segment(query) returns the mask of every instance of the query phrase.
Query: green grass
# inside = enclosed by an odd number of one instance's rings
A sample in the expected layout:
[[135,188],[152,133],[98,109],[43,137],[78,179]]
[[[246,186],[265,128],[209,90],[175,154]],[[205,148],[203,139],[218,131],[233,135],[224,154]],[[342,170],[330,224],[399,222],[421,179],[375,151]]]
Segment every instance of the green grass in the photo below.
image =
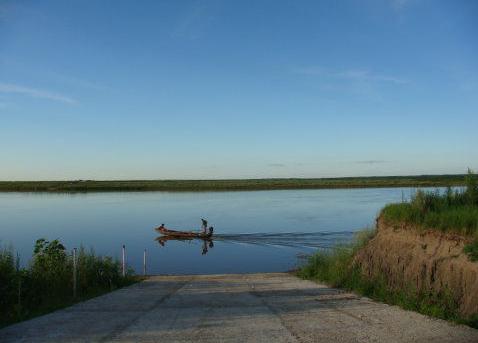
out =
[[96,192],[119,191],[230,191],[253,190],[298,189],[356,188],[375,187],[423,187],[456,186],[463,185],[463,175],[424,175],[420,176],[402,176],[368,177],[320,178],[257,179],[207,180],[133,180],[111,181],[80,180],[72,181],[0,181],[0,191],[7,192]]
[[463,250],[465,254],[467,254],[469,259],[474,262],[478,262],[478,239],[475,239],[474,241],[466,245]]
[[387,205],[381,212],[381,216],[386,222],[394,224],[412,224],[419,229],[431,229],[454,233],[469,237],[474,237],[478,238],[478,187],[476,174],[475,176],[470,170],[463,181],[466,186],[465,190],[459,191],[454,191],[449,187],[445,193],[418,191],[410,202],[393,204]]
[[33,258],[28,267],[24,268],[19,268],[19,258],[14,253],[13,248],[9,247],[0,248],[0,327],[37,316],[113,290],[133,283],[138,280],[129,270],[126,277],[122,277],[119,263],[108,257],[97,256],[93,251],[88,252],[81,248],[77,258],[77,297],[73,298],[73,274],[72,257],[66,253],[65,247],[56,240],[49,242],[44,239],[38,239],[35,245]]
[[428,291],[418,291],[412,287],[401,289],[391,288],[385,277],[368,278],[363,276],[359,267],[353,264],[353,259],[357,251],[363,247],[369,239],[373,237],[374,231],[367,230],[359,235],[351,244],[338,246],[328,252],[320,251],[311,256],[305,265],[298,270],[297,275],[305,279],[323,282],[333,287],[343,288],[385,303],[399,306],[405,309],[414,311],[434,317],[461,323],[478,328],[478,314],[469,318],[462,318],[459,314],[459,307],[457,301],[451,296],[451,292],[447,291],[439,293]]

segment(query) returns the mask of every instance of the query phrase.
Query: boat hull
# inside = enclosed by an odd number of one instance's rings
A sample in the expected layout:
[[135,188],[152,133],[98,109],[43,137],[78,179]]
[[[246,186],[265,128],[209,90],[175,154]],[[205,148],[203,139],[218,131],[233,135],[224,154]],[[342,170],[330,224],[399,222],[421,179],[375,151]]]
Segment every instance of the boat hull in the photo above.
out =
[[211,238],[213,234],[209,233],[206,233],[206,234],[198,232],[190,231],[183,231],[171,230],[164,227],[159,227],[155,229],[155,230],[163,235],[172,237],[185,238],[200,238],[202,239],[207,238]]

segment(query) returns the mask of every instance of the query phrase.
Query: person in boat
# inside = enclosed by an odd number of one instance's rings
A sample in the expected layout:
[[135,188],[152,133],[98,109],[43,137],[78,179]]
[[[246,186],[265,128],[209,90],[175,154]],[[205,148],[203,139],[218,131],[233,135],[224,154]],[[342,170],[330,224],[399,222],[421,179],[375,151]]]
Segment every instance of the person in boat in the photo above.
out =
[[211,227],[209,227],[209,236],[212,236],[213,234],[214,229],[211,225]]
[[166,227],[164,225],[166,224],[161,224],[159,228],[159,229],[163,229]]
[[203,234],[206,234],[207,230],[207,220],[206,220],[203,218],[201,218],[202,224],[202,228]]

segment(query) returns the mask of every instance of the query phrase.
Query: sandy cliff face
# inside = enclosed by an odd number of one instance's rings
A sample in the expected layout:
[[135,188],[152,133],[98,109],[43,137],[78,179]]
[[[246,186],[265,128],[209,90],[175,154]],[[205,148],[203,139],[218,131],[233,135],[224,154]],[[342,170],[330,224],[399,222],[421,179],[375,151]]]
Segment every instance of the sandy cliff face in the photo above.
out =
[[478,313],[478,262],[471,262],[463,252],[463,248],[467,241],[464,237],[433,231],[420,232],[407,225],[389,225],[380,217],[377,222],[378,229],[377,234],[357,255],[355,260],[367,276],[385,275],[392,287],[406,287],[411,284],[421,290],[430,289],[438,292],[448,288],[459,302],[462,315],[467,316]]

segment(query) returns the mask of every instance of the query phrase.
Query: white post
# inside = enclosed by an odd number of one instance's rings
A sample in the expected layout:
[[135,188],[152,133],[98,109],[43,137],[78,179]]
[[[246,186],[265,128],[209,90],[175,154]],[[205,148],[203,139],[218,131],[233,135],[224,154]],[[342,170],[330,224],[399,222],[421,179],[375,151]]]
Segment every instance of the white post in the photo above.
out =
[[146,273],[146,249],[144,249],[143,260],[143,274],[145,277]]
[[77,250],[75,247],[73,250],[73,297],[76,298],[77,296],[77,260],[76,256],[77,254]]
[[126,264],[125,257],[125,245],[123,245],[122,248],[122,276],[125,277],[126,273],[126,269],[125,262]]

